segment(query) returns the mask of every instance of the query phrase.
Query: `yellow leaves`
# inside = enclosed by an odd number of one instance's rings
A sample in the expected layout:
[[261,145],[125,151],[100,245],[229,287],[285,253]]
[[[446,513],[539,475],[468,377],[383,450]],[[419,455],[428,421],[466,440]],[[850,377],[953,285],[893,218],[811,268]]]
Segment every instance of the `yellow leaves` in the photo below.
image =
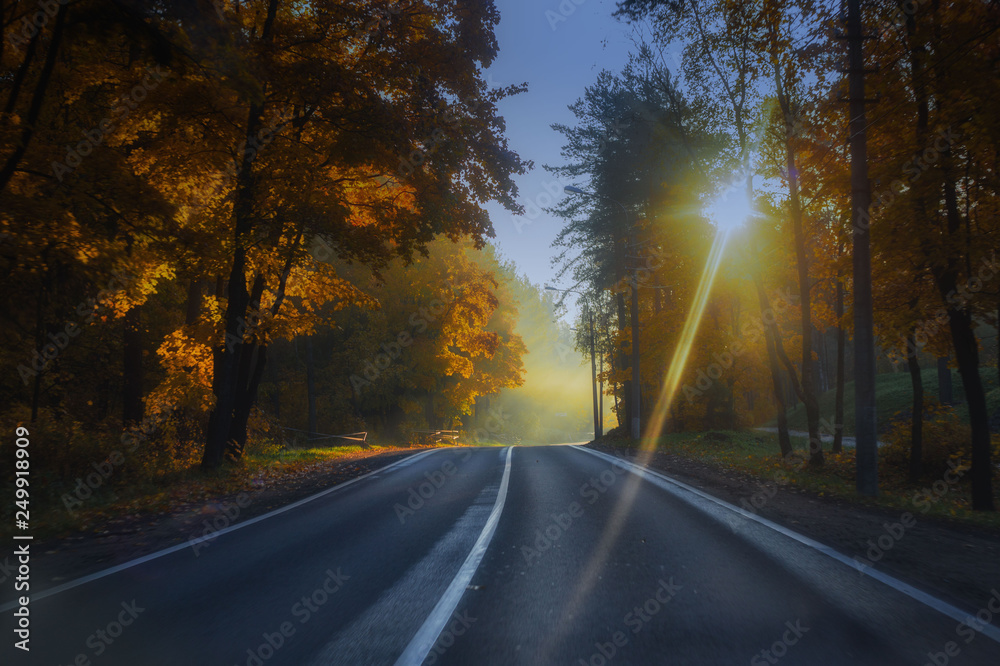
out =
[[181,330],[176,330],[166,336],[157,351],[160,363],[166,372],[166,377],[147,399],[148,409],[157,404],[166,405],[188,404],[200,410],[207,410],[212,404],[211,388],[213,367],[213,357],[211,348],[203,342],[199,342]]

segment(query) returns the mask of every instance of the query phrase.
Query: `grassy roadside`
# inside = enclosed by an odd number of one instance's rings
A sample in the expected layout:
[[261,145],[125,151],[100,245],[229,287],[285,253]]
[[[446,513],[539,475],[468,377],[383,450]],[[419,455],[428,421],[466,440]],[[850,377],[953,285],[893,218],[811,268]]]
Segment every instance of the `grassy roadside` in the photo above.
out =
[[[900,413],[908,413],[912,405],[912,392],[909,374],[905,372],[880,374],[876,378],[876,405],[879,427],[886,425]],[[988,413],[993,414],[1000,409],[1000,390],[997,383],[997,369],[990,367],[982,367],[980,373],[987,395]],[[847,436],[854,436],[854,382],[846,382],[844,388],[844,431]],[[968,413],[962,382],[957,370],[952,370],[953,397],[957,403],[956,410],[963,422],[968,423]],[[804,407],[801,403],[787,412],[789,428],[796,430],[808,430]],[[819,396],[820,416],[833,423],[835,396],[835,390],[830,390]],[[922,373],[922,380],[925,396],[937,398],[939,394],[936,370],[925,368]],[[776,420],[772,420],[763,425],[770,427],[776,427]]]
[[[275,489],[303,480],[309,475],[342,464],[350,468],[350,463],[384,454],[417,451],[427,447],[416,447],[372,444],[367,446],[353,445],[333,447],[275,449],[268,451],[248,452],[239,464],[227,464],[213,472],[205,472],[196,466],[160,478],[122,486],[101,485],[91,495],[69,505],[63,502],[31,503],[32,535],[37,539],[59,536],[72,532],[103,532],[114,520],[129,516],[152,515],[174,511],[179,508],[245,492]],[[9,536],[9,527],[5,525],[0,538]]]
[[[835,498],[859,504],[935,517],[948,521],[1000,531],[1000,514],[971,511],[971,499],[967,481],[949,485],[938,479],[929,478],[917,486],[906,483],[905,477],[880,467],[880,496],[874,499],[858,496],[854,489],[854,450],[847,450],[838,456],[825,451],[826,465],[818,471],[807,466],[807,438],[792,437],[794,451],[788,459],[781,459],[776,434],[749,431],[715,431],[704,433],[673,433],[659,437],[657,451],[711,464],[726,470],[743,472],[758,478],[762,482],[783,482],[814,493],[819,496]],[[616,448],[634,450],[631,440],[602,438],[599,443]],[[935,481],[939,481],[936,489],[944,491],[935,494]]]

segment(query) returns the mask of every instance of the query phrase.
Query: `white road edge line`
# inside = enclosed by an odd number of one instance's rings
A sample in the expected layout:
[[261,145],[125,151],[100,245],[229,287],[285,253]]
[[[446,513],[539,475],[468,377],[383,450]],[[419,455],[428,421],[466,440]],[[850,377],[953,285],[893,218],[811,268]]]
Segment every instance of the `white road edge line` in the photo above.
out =
[[[372,475],[390,470],[405,463],[410,463],[429,454],[442,449],[431,449],[413,454],[393,463],[331,487],[298,501],[267,513],[229,526],[197,539],[186,541],[176,545],[91,574],[43,591],[30,595],[32,601],[48,597],[133,567],[185,549],[228,533],[256,523],[296,508],[333,492],[343,489]],[[0,613],[4,613],[15,608],[18,604],[16,600],[0,606]]]
[[968,621],[971,628],[1000,643],[1000,629],[992,625],[985,625],[969,613],[910,585],[892,576],[869,567],[862,568],[849,557],[829,547],[762,517],[719,499],[687,484],[650,469],[644,468],[629,461],[598,451],[580,446],[573,447],[610,461],[617,461],[630,467],[633,472],[662,487],[669,485],[676,486],[769,528],[823,554],[872,578],[960,623]]
[[505,468],[494,507],[478,539],[453,580],[415,635],[395,663],[395,666],[419,666],[424,662],[447,623],[451,618],[479,565],[488,547],[497,527],[505,502],[509,480],[513,447],[508,447]]

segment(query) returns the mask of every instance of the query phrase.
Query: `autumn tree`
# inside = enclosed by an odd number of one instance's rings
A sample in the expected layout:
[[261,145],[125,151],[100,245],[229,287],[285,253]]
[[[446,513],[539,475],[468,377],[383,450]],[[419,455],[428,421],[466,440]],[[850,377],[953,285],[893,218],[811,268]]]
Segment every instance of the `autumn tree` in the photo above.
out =
[[220,130],[212,138],[220,153],[231,155],[232,167],[224,171],[232,183],[226,210],[231,218],[230,261],[223,326],[225,342],[216,345],[212,388],[217,400],[209,425],[203,465],[217,466],[228,446],[238,455],[246,438],[245,425],[266,361],[268,320],[279,316],[291,271],[309,261],[308,239],[321,233],[338,257],[380,265],[393,255],[409,257],[439,233],[480,239],[491,232],[487,216],[477,202],[494,198],[516,211],[510,175],[523,169],[518,158],[504,147],[494,103],[516,88],[488,90],[479,72],[497,53],[491,28],[499,18],[492,3],[458,7],[415,2],[402,8],[383,2],[362,3],[314,2],[303,5],[272,1],[224,5],[221,15],[237,32],[232,44],[219,43],[214,59],[233,64],[232,76],[219,79],[210,104]]
[[[886,166],[871,217],[872,228],[894,223],[907,230],[915,256],[909,272],[914,286],[932,281],[942,316],[936,322],[947,326],[968,403],[972,433],[972,497],[974,510],[994,510],[990,453],[989,419],[979,365],[979,344],[975,332],[976,320],[992,315],[995,299],[980,297],[979,292],[997,294],[997,288],[984,289],[995,274],[989,249],[996,245],[995,209],[997,125],[995,115],[982,112],[996,102],[996,73],[991,64],[997,52],[995,33],[1000,26],[1000,16],[985,4],[941,1],[913,13],[888,3],[874,8],[869,18],[889,26],[875,56],[886,67],[877,80],[877,88],[911,127],[908,137],[882,123],[877,140],[886,157],[880,162]],[[928,308],[919,308],[911,319],[913,332],[926,324]]]

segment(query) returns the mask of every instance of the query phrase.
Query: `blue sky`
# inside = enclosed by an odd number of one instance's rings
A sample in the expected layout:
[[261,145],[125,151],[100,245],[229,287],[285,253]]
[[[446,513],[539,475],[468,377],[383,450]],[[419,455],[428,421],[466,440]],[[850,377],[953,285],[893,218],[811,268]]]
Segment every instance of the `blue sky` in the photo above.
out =
[[560,151],[563,137],[550,128],[553,123],[574,124],[574,117],[566,107],[582,96],[586,86],[593,84],[602,68],[618,72],[624,67],[631,46],[632,27],[611,17],[617,3],[612,0],[497,0],[501,21],[496,32],[500,49],[498,57],[487,72],[496,86],[528,82],[528,92],[501,102],[500,109],[506,123],[510,147],[524,159],[534,161],[535,169],[517,180],[520,192],[519,200],[530,215],[515,217],[498,205],[487,206],[497,235],[495,241],[503,256],[515,262],[520,272],[539,285],[547,283],[567,288],[572,284],[554,284],[555,268],[550,265],[555,252],[551,245],[562,225],[562,220],[537,211],[538,204],[545,205],[550,191],[562,198],[562,185],[542,168],[543,164],[558,165],[563,163]]

